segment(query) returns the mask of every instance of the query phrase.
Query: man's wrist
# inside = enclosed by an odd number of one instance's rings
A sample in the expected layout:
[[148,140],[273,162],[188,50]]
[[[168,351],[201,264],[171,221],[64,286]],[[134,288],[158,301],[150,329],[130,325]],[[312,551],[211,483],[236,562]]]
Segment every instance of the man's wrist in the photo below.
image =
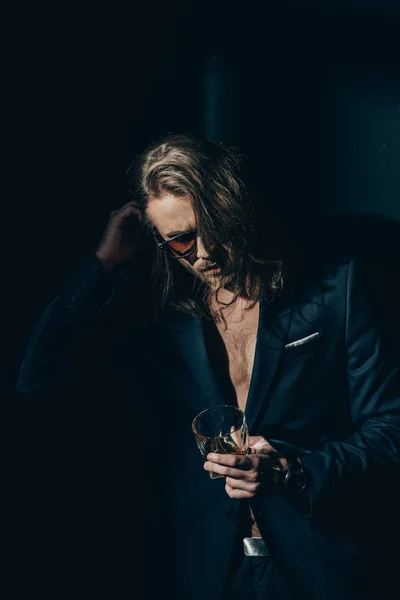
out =
[[108,259],[104,257],[97,251],[95,255],[97,259],[101,264],[106,271],[111,271],[116,268],[117,265],[118,267],[118,263],[110,259]]
[[288,468],[288,462],[286,458],[284,457],[278,458],[282,468],[281,470],[282,472],[286,472]]

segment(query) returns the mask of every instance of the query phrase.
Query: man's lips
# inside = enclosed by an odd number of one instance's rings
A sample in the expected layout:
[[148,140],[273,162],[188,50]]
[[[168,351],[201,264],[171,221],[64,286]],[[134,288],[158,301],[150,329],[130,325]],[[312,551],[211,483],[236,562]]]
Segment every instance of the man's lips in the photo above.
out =
[[206,272],[210,271],[219,270],[219,268],[217,264],[215,263],[213,263],[209,265],[208,266],[201,269],[202,272]]

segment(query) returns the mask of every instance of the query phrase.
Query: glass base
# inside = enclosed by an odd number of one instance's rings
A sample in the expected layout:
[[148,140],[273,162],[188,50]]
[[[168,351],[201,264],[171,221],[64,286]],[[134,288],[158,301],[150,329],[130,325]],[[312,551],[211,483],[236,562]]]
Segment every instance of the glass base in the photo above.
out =
[[219,478],[223,478],[226,476],[217,473],[211,472],[209,472],[209,474],[210,478],[214,479]]

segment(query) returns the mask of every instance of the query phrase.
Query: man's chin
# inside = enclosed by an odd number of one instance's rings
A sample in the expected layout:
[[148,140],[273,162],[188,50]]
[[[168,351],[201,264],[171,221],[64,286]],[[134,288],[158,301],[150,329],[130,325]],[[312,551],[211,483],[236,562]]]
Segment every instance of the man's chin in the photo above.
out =
[[209,272],[210,271],[201,272],[199,275],[202,280],[208,283],[214,283],[219,281],[220,279],[220,269],[217,270],[219,271],[215,271]]
[[221,270],[220,268],[215,269],[211,269],[203,271],[197,270],[198,269],[189,268],[185,265],[184,265],[187,270],[192,273],[193,276],[199,279],[208,286],[217,287],[219,283]]
[[215,276],[219,276],[221,272],[221,268],[216,266],[213,268],[212,268],[201,271],[202,275],[209,277],[210,276],[214,277]]

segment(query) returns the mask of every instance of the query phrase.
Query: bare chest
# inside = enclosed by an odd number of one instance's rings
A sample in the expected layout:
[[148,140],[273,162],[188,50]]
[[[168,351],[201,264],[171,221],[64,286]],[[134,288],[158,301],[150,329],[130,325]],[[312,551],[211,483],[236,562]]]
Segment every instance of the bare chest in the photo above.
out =
[[226,353],[226,361],[228,369],[230,381],[235,391],[238,404],[241,409],[245,408],[250,385],[254,362],[259,316],[259,305],[257,304],[253,309],[239,313],[234,313],[226,318],[226,328],[222,322],[216,325]]
[[[230,386],[233,390],[238,406],[245,411],[250,386],[254,363],[257,336],[259,321],[259,304],[257,303],[254,308],[248,311],[235,311],[226,316],[226,325],[221,321],[216,322],[216,327],[220,344],[215,344],[215,347],[221,346],[219,352],[224,354],[224,360],[218,362],[220,368],[224,370]],[[249,511],[252,522],[251,535],[256,538],[261,536],[252,512],[249,506]]]

